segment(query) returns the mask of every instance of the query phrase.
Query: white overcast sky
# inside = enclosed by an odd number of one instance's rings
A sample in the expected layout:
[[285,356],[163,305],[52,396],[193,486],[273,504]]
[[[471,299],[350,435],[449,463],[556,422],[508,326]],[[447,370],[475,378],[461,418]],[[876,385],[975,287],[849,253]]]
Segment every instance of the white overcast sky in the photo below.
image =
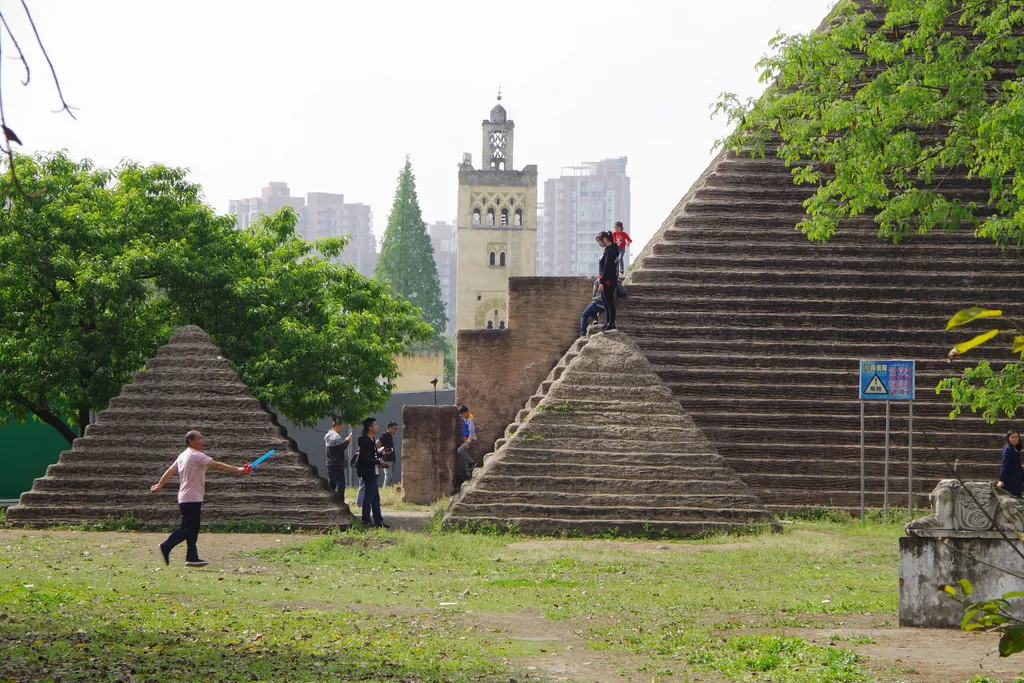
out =
[[[346,200],[370,203],[378,236],[383,232],[404,155],[411,155],[425,220],[453,220],[457,207],[457,164],[467,150],[480,165],[480,124],[494,103],[499,80],[509,115],[516,123],[515,167],[537,164],[541,183],[567,166],[608,157],[628,156],[632,188],[632,236],[644,243],[707,164],[713,141],[724,132],[724,121],[709,119],[709,107],[723,90],[749,95],[760,91],[754,66],[778,29],[791,34],[815,29],[833,0],[615,0],[561,0],[500,2],[348,0],[27,0],[70,104],[77,107],[78,121],[51,113],[57,101],[46,66],[32,42],[18,0],[0,0],[0,6],[31,61],[32,83],[22,89],[19,63],[4,58],[2,72],[7,120],[30,151],[65,149],[107,167],[124,158],[188,167],[216,210],[226,212],[229,199],[256,196],[268,180],[288,181],[293,195],[316,191],[344,193]],[[4,36],[4,57],[14,52]]]

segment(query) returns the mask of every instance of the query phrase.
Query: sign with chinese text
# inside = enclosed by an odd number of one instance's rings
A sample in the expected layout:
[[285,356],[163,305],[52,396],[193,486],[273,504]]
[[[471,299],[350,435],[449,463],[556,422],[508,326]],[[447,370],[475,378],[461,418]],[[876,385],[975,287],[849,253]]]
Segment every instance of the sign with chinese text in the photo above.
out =
[[860,400],[870,400],[915,401],[915,361],[887,360],[879,361],[860,361]]

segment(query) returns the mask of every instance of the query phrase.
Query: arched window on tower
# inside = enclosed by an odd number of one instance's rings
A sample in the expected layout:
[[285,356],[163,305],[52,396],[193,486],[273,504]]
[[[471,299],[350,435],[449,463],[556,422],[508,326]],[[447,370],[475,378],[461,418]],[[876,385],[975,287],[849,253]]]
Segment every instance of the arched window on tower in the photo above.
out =
[[495,226],[495,213],[493,208],[488,208],[487,213],[487,226]]
[[497,170],[500,171],[504,171],[505,169],[505,162],[503,161],[499,161],[497,165]]
[[499,324],[499,329],[505,329],[505,323],[504,321],[500,321]]
[[493,322],[489,320],[487,322],[486,328],[490,330],[491,329],[493,329]]
[[499,261],[499,265],[503,267],[506,265],[506,254],[503,252],[500,253]]
[[521,208],[517,208],[515,211],[514,225],[517,227],[521,227],[523,224],[523,213]]
[[475,208],[473,211],[472,224],[474,226],[479,226],[481,223],[481,212],[479,208]]
[[490,266],[494,266],[496,262],[496,257],[495,252],[491,251],[489,255],[489,264]]
[[501,226],[509,226],[509,213],[507,208],[501,208]]

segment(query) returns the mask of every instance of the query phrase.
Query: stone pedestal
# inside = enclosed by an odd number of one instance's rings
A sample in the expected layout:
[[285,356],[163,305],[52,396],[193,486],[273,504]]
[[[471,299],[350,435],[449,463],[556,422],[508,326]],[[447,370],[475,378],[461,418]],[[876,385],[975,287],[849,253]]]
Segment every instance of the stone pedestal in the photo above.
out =
[[[944,538],[907,536],[899,539],[899,626],[951,628],[959,628],[963,615],[962,604],[943,590],[944,585],[956,585],[960,579],[969,579],[973,588],[972,600],[978,601],[1000,597],[1009,591],[1024,591],[1024,580],[996,568],[1006,568],[1021,574],[1024,563],[1015,550],[1024,552],[1024,541],[990,537]],[[1024,603],[1012,600],[1010,612],[1019,618],[1024,616]]]
[[427,406],[405,405],[403,411],[403,434],[402,477],[403,497],[405,501],[420,504],[430,504],[454,492],[454,476],[455,452],[461,442],[461,420],[458,415],[456,406]]

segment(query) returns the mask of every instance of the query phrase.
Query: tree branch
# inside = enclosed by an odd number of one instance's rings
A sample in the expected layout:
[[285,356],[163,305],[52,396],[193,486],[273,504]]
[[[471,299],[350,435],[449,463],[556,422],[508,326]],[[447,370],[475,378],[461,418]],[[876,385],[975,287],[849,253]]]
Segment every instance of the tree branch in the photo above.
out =
[[0,23],[13,43],[18,52],[18,57],[25,69],[26,74],[25,79],[21,84],[26,86],[29,84],[31,76],[30,73],[30,69],[22,50],[1,11],[0,13]]
[[65,101],[55,68],[46,50],[25,0],[20,1],[34,33],[37,42],[50,69],[62,106],[61,110],[55,110],[55,114],[65,110],[72,118],[77,120],[72,111],[73,108]]

